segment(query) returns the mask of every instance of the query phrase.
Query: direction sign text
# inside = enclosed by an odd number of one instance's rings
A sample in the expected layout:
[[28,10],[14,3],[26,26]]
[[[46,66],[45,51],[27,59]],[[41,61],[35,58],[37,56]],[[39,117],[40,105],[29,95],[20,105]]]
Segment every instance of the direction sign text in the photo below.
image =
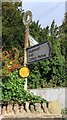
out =
[[41,60],[42,59],[46,59],[50,57],[51,55],[51,47],[50,42],[46,41],[45,43],[39,44],[38,44],[27,49],[28,53],[28,63],[29,63]]

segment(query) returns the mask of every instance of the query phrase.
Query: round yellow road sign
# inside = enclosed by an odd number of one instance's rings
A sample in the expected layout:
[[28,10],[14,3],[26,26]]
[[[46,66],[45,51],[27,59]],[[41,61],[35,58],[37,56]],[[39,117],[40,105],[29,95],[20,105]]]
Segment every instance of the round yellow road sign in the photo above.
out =
[[30,70],[26,67],[22,67],[19,71],[20,76],[23,77],[28,77],[29,76]]

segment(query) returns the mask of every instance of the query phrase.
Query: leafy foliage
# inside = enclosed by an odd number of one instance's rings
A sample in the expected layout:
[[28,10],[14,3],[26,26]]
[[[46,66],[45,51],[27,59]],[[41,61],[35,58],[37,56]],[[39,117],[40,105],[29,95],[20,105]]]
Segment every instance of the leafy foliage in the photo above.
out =
[[[43,60],[37,63],[32,63],[34,64],[30,65],[31,72],[32,71],[30,75],[28,81],[29,79],[29,86],[31,89],[31,84],[33,88],[37,88],[36,87],[35,83],[38,82],[38,87],[49,87],[66,86],[65,83],[66,79],[65,68],[65,55],[62,54],[61,42],[62,40],[60,36],[60,32],[59,29],[55,23],[54,19],[51,25],[50,30],[48,26],[47,27],[42,29],[38,27],[40,26],[38,25],[37,28],[35,24],[38,24],[36,23],[34,21],[34,25],[33,27],[33,22],[31,26],[32,26],[32,30],[30,26],[30,30],[31,32],[29,33],[32,33],[36,32],[36,33],[36,34],[33,35],[36,35],[37,34],[36,39],[37,37],[38,39],[39,42],[41,42],[48,39],[51,42],[52,46],[52,57],[50,59],[43,61]],[[45,38],[45,33],[46,33],[46,37]],[[41,40],[43,41],[39,41],[39,40]],[[37,31],[38,31],[37,33],[36,31]],[[43,32],[44,34],[42,34]],[[37,75],[36,73],[37,71]],[[34,87],[33,85],[34,83]],[[62,45],[63,47],[63,44]]]
[[4,78],[2,81],[2,94],[3,92],[2,97],[2,101],[8,103],[8,102],[17,103],[21,103],[19,104],[24,103],[27,101],[32,103],[39,102],[39,103],[42,102],[46,102],[47,104],[47,101],[46,100],[41,98],[40,96],[36,96],[32,93],[28,92],[30,91],[26,91],[24,90],[24,86],[25,82],[24,79],[20,78],[19,73],[18,75],[18,70],[13,71],[15,72],[9,74],[8,77]]
[[22,7],[22,3],[20,2],[14,2],[16,3],[8,2],[3,2],[2,5],[2,12],[3,10],[2,14],[3,18],[2,16],[2,32],[3,30],[2,34],[3,42],[2,41],[3,47],[3,49],[8,50],[9,50],[9,48],[15,47],[19,49],[22,49],[23,48],[23,44],[24,34],[22,34],[24,31],[24,25],[22,24],[23,12]]
[[[11,51],[3,51],[2,53],[3,63],[2,61],[3,65],[2,67],[3,71],[2,75],[4,76],[8,76],[8,74],[16,69],[21,67],[21,62],[23,64],[23,57],[21,56],[20,55],[20,51],[16,48],[12,48]],[[22,60],[22,61],[21,61],[21,60]]]

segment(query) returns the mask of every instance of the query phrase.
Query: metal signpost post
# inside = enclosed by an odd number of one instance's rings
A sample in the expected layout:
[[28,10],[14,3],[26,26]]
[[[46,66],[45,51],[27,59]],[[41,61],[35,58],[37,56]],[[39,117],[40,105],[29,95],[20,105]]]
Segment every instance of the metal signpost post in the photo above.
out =
[[[27,53],[26,48],[28,48],[28,35],[29,29],[27,28],[25,28],[25,33],[24,46],[24,66],[28,65],[27,64]],[[24,89],[27,90],[27,78],[25,78],[25,84]]]
[[[27,53],[26,49],[28,48],[28,38],[29,30],[29,26],[32,20],[32,15],[31,11],[26,11],[26,12],[23,17],[23,22],[25,26],[25,32],[24,45],[24,66],[28,65],[27,64]],[[24,89],[27,90],[27,76],[25,79],[25,84]]]

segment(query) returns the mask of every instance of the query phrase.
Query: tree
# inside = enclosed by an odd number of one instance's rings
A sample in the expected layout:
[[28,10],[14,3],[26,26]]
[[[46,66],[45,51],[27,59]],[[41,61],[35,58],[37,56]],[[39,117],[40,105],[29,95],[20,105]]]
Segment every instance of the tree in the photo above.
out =
[[24,33],[24,26],[22,21],[23,17],[23,13],[24,13],[22,9],[22,3],[20,2],[14,2],[16,3],[8,2],[3,2],[2,5],[2,32],[3,30],[2,34],[3,42],[2,41],[3,46],[3,50],[8,50],[12,48],[12,47],[16,47],[17,48],[21,51],[23,51],[23,47]]
[[[65,86],[65,79],[66,81],[65,74],[65,59],[61,52],[61,38],[59,32],[60,34],[59,28],[55,23],[55,21],[53,20],[51,25],[50,30],[48,26],[47,27],[42,29],[37,23],[31,23],[35,25],[33,26],[32,24],[30,28],[31,33],[35,35],[35,39],[36,37],[39,42],[45,42],[43,41],[48,39],[51,42],[52,46],[52,57],[48,60],[43,60],[39,62],[36,64],[32,63],[31,68],[30,66],[31,71],[33,69],[32,73],[31,74],[28,79],[29,81],[29,85],[30,87],[30,82],[32,86],[32,81],[34,81],[35,83],[36,80],[39,81],[40,87],[52,87],[61,86]],[[35,77],[33,76],[33,72],[35,75]],[[36,66],[34,67],[32,69],[32,66]],[[37,75],[38,74],[39,75],[37,78]],[[36,72],[38,71],[39,71],[38,73]],[[36,69],[38,68],[38,70]],[[35,73],[37,73],[36,75]],[[36,67],[37,65],[37,68]]]
[[[61,43],[62,52],[61,50],[62,54],[63,56],[64,54],[65,60],[65,78],[67,79],[66,71],[67,67],[67,53],[66,55],[67,51],[67,11],[64,16],[64,19],[62,25],[61,24],[60,29],[61,35],[60,33]],[[67,85],[67,82],[64,83]]]
[[61,32],[60,36],[62,40],[61,44],[62,48],[63,49],[62,54],[64,54],[67,59],[66,53],[67,41],[66,43],[67,39],[67,11],[64,16],[64,19],[62,25],[60,27],[60,34]]

